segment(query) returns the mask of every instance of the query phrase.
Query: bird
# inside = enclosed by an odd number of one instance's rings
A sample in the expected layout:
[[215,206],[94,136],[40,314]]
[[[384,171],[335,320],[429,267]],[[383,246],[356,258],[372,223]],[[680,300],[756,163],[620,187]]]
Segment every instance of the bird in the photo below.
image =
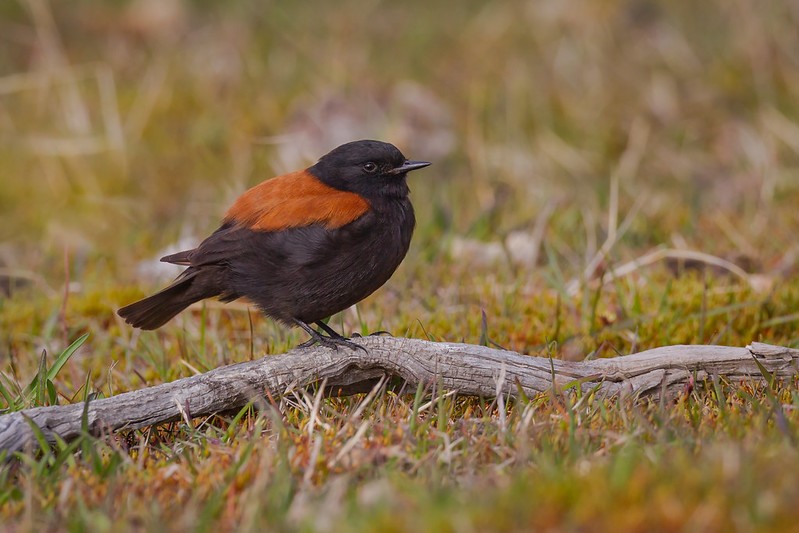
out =
[[341,345],[352,349],[363,348],[337,332],[325,322],[327,318],[361,301],[386,283],[407,254],[416,222],[407,182],[407,173],[429,166],[431,162],[409,160],[392,144],[375,140],[357,140],[338,146],[308,168],[268,179],[244,192],[225,213],[219,228],[194,248],[162,257],[161,261],[187,267],[169,286],[150,296],[121,308],[117,312],[129,325],[145,330],[158,329],[194,302],[215,297],[226,303],[245,297],[265,315],[288,326],[301,328],[311,336],[300,348],[317,344],[336,349]]

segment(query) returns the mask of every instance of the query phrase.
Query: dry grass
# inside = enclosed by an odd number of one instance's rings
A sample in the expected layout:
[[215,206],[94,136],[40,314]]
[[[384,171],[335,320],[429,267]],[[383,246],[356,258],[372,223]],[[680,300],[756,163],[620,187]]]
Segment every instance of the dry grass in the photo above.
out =
[[[341,141],[371,137],[392,141],[412,157],[436,163],[412,181],[419,226],[406,263],[381,292],[332,321],[343,331],[390,330],[398,335],[476,342],[490,340],[511,349],[565,358],[610,357],[659,345],[683,343],[745,344],[753,339],[796,347],[799,295],[796,275],[799,179],[799,11],[792,2],[519,1],[500,4],[405,2],[290,3],[153,1],[52,3],[31,0],[0,3],[0,295],[0,381],[7,406],[36,375],[45,349],[48,363],[86,331],[91,337],[47,383],[41,380],[23,403],[79,402],[88,392],[108,395],[288,348],[303,339],[240,306],[199,306],[157,333],[132,332],[112,312],[175,274],[152,268],[160,251],[192,243],[215,227],[229,200],[260,179],[305,165]],[[0,517],[7,530],[87,529],[412,530],[627,529],[793,529],[799,486],[788,473],[798,469],[796,382],[758,390],[721,381],[670,406],[599,403],[571,396],[544,397],[507,405],[424,391],[397,396],[378,388],[370,395],[337,401],[296,394],[231,414],[73,443],[51,451],[24,454],[0,470]]]

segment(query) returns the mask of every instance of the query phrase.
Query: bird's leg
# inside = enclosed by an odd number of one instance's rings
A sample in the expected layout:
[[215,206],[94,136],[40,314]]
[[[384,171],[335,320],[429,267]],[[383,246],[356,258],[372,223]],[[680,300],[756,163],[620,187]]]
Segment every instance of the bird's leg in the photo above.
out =
[[345,338],[324,322],[320,321],[316,321],[315,324],[329,335],[329,337],[336,339],[343,339]]
[[325,325],[323,329],[332,335],[328,336],[323,335],[301,320],[295,318],[291,320],[298,326],[305,330],[312,338],[299,345],[299,349],[309,347],[317,343],[323,346],[337,350],[339,346],[346,346],[352,350],[359,349],[367,351],[364,347],[350,341],[346,339]]

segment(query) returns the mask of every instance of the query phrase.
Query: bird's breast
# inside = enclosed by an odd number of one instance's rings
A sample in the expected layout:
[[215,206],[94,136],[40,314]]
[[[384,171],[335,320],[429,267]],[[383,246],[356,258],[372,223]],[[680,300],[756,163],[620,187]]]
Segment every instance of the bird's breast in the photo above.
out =
[[375,206],[359,219],[347,226],[331,231],[331,238],[337,242],[334,262],[340,266],[339,275],[354,286],[362,287],[364,292],[371,293],[388,280],[404,258],[409,248],[415,224],[415,218],[412,206],[408,200],[403,201],[383,202],[382,205]]

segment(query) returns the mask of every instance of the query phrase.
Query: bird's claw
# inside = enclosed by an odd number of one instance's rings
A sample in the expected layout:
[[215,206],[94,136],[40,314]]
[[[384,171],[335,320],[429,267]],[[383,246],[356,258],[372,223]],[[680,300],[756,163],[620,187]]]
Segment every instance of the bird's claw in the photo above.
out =
[[[383,336],[393,336],[390,332],[383,330],[378,330],[380,331],[373,332],[366,335],[366,337]],[[353,333],[351,338],[364,338],[364,336],[358,333]]]

